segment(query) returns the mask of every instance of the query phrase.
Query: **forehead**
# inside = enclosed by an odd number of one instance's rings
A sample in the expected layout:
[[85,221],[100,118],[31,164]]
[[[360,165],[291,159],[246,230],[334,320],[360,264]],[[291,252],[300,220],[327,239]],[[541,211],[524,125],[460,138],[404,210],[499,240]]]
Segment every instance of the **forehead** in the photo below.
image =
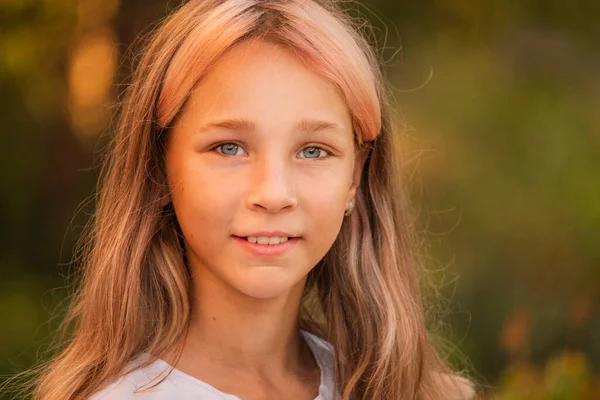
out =
[[258,40],[240,42],[229,50],[198,83],[194,89],[183,113],[190,115],[196,123],[217,118],[246,118],[255,121],[258,129],[279,126],[283,124],[296,125],[301,119],[317,119],[330,121],[339,125],[342,129],[352,131],[350,111],[340,93],[333,84],[313,71],[297,56],[290,50],[280,45]]

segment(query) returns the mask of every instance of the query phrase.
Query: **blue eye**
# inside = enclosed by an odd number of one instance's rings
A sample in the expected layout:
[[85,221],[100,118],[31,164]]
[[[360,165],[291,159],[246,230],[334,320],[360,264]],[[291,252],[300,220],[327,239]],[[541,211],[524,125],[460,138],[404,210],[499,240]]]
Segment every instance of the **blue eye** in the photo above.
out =
[[215,147],[215,149],[222,149],[221,154],[232,156],[237,154],[237,150],[240,149],[240,146],[234,143],[224,143]]
[[[312,147],[307,147],[300,152],[306,156],[307,154],[316,155],[316,157],[303,157],[306,158],[315,158],[313,159],[322,158],[326,158],[330,155],[324,150],[318,147],[310,146]],[[318,155],[323,154],[324,152],[325,156],[321,157]],[[306,151],[309,150],[309,152]]]
[[[328,152],[319,147],[311,146],[304,149],[299,153],[304,155],[304,157],[300,157],[298,158],[317,159],[322,159],[327,158],[331,156]],[[239,145],[230,141],[225,143],[219,144],[212,148],[213,151],[219,149],[218,153],[227,156],[233,156],[238,155],[238,150],[243,148]],[[323,157],[319,155],[324,154]]]

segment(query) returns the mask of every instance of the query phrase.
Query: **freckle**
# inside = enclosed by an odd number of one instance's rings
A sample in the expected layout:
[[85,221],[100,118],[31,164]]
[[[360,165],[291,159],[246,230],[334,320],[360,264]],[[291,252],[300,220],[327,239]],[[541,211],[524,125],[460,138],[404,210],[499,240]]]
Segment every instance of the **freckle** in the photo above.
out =
[[215,321],[216,321],[216,318],[214,317],[211,318]]

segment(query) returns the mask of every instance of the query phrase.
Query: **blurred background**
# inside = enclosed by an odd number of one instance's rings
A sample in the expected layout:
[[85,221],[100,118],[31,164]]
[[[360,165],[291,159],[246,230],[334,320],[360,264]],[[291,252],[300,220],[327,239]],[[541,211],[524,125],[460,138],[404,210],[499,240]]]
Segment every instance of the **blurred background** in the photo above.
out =
[[[393,96],[408,191],[419,211],[419,228],[427,243],[426,267],[433,272],[446,323],[436,326],[456,367],[465,369],[486,388],[480,398],[517,399],[600,399],[600,23],[600,4],[597,0],[529,1],[422,0],[418,1],[366,0],[351,6],[370,20],[387,64],[386,71]],[[174,1],[138,0],[1,0],[0,5],[0,112],[2,145],[0,149],[0,326],[0,379],[31,366],[48,343],[62,316],[61,303],[68,293],[73,245],[95,206],[92,198],[102,151],[107,142],[115,103],[130,75],[129,51],[132,41],[179,3]]]

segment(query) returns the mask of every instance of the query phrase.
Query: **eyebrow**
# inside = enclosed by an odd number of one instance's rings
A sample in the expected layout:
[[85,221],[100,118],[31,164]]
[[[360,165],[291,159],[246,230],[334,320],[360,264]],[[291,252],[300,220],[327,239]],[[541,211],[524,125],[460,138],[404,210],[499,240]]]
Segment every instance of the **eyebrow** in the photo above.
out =
[[[233,118],[217,121],[212,121],[201,125],[195,132],[200,133],[213,128],[220,128],[232,130],[252,132],[256,131],[256,124],[249,120],[244,118]],[[306,118],[301,120],[294,125],[294,129],[309,133],[313,133],[326,130],[333,130],[341,132],[343,131],[339,124],[333,122],[316,119]]]

